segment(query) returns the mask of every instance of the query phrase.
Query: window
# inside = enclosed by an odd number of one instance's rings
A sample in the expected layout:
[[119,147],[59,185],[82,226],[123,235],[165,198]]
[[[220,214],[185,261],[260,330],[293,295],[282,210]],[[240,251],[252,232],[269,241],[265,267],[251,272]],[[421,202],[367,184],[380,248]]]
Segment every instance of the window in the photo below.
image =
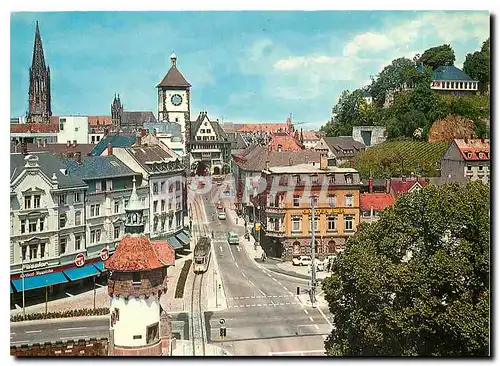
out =
[[60,195],[59,198],[59,204],[62,205],[66,204],[66,195]]
[[299,197],[298,196],[294,196],[293,199],[293,207],[299,207],[300,203],[299,201]]
[[129,200],[127,199],[125,199],[124,203],[124,207],[127,208],[129,203]]
[[472,166],[470,165],[467,166],[467,171],[472,171]]
[[61,238],[59,242],[59,254],[65,254],[66,252],[67,243],[67,239],[65,238]]
[[317,185],[319,182],[319,177],[318,175],[314,175],[311,177],[311,181],[313,185]]
[[300,175],[296,175],[296,182],[297,184],[301,184],[301,179]]
[[26,256],[27,248],[26,246],[22,246],[21,249],[22,256],[22,260],[24,261],[26,260]]
[[335,182],[335,177],[334,175],[330,175],[329,178],[329,184],[334,184]]
[[156,182],[154,183],[153,184],[153,194],[158,194],[158,183]]
[[353,196],[350,194],[346,195],[345,196],[345,206],[348,207],[353,207]]
[[330,231],[337,231],[337,215],[332,215],[334,216],[328,216],[327,219],[327,224],[328,226],[327,230]]
[[115,227],[114,228],[114,239],[118,239],[120,235],[120,228],[121,227],[117,226]]
[[160,184],[160,191],[161,193],[165,193],[165,181],[162,181]]
[[43,231],[44,229],[44,218],[41,218],[40,221],[40,231]]
[[74,202],[77,203],[81,202],[81,193],[79,192],[75,192],[74,195]]
[[483,166],[481,165],[479,165],[478,168],[479,171],[483,171]]
[[180,197],[176,197],[176,210],[180,210],[181,208],[181,199]]
[[206,133],[211,133],[211,129],[206,129]]
[[146,343],[149,344],[156,342],[159,338],[159,323],[155,323],[155,324],[146,327]]
[[114,203],[114,213],[117,214],[119,213],[119,208],[120,204],[119,200],[115,200]]
[[36,232],[37,225],[37,221],[35,220],[30,220],[29,223],[29,231],[30,233],[35,232]]
[[168,210],[170,211],[172,208],[172,201],[170,198],[168,201]]
[[90,242],[92,243],[96,243],[100,242],[101,232],[100,228],[95,230],[92,230],[90,233]]
[[175,187],[176,191],[180,190],[181,189],[180,182],[178,181],[175,182]]
[[75,214],[75,225],[81,225],[81,213],[80,211],[76,211]]
[[345,177],[346,184],[352,184],[352,175],[350,174],[346,174]]
[[81,248],[81,236],[79,235],[75,235],[75,250],[80,250]]
[[292,216],[292,232],[297,232],[301,231],[301,221],[300,216]]
[[30,259],[36,259],[37,257],[37,255],[38,245],[31,245],[29,246],[30,254]]
[[20,220],[20,226],[21,234],[24,234],[26,230],[26,220]]
[[309,232],[313,231],[312,230],[312,227],[314,226],[314,230],[315,232],[319,232],[319,217],[315,216],[314,219],[314,225],[313,225],[312,220],[312,215],[311,218],[309,220]]
[[294,255],[300,254],[300,251],[301,247],[299,242],[295,241],[293,244],[293,254],[296,254]]
[[66,225],[66,223],[67,219],[66,214],[61,214],[59,217],[59,222],[60,228],[64,228]]
[[25,209],[31,209],[31,196],[27,196],[24,198],[25,204]]
[[156,213],[157,211],[158,201],[153,201],[153,212]]
[[168,189],[169,193],[172,193],[173,191],[173,184],[169,184],[169,188]]
[[41,196],[39,195],[35,195],[34,198],[34,208],[40,208],[40,200]]
[[95,204],[90,206],[90,217],[95,217],[100,216],[100,204]]
[[165,210],[165,200],[162,199],[161,202],[161,212],[164,212]]
[[318,207],[318,198],[316,197],[312,197],[312,204],[315,206],[313,207]]
[[133,272],[132,275],[132,283],[135,284],[141,284],[141,273],[139,272]]
[[64,124],[62,120],[60,122],[60,131],[64,131]]
[[269,195],[268,197],[269,207],[275,207],[275,200],[273,195]]
[[330,208],[334,208],[336,205],[336,195],[329,195],[328,200],[329,198],[329,206]]
[[345,231],[353,231],[353,223],[354,217],[351,215],[345,215],[344,218],[344,227]]
[[45,243],[41,243],[40,246],[40,258],[44,258],[45,254],[46,243],[45,245]]

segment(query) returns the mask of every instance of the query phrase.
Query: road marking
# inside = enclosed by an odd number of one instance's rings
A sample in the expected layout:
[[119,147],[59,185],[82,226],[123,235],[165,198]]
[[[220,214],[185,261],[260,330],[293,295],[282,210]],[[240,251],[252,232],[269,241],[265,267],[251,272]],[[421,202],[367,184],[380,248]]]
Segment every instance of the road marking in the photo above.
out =
[[266,295],[263,291],[259,289],[259,291],[262,295],[266,296]]
[[66,295],[70,297],[71,297],[75,296],[71,294],[66,292]]
[[9,334],[14,335],[17,333],[12,332]]
[[267,302],[266,304],[263,304],[263,306],[267,307],[268,306]]
[[255,307],[257,305],[255,304],[251,304],[251,307]]
[[223,251],[222,245],[219,246],[221,247],[219,247],[221,252]]
[[83,335],[78,335],[78,336],[62,337],[60,337],[61,340],[68,339],[85,339],[88,337]]
[[239,268],[238,262],[237,264],[236,262],[234,263],[237,268]]
[[40,333],[43,331],[39,330],[33,330],[31,331],[25,331],[26,334],[35,333]]
[[266,273],[267,276],[271,278],[273,277],[268,273]]
[[9,342],[12,344],[13,343],[17,343],[28,344],[32,341],[28,340],[23,340],[21,341],[13,341]]
[[258,307],[261,307],[263,305],[261,304],[257,304]]
[[286,286],[283,285],[282,288],[287,291],[289,290],[287,289]]
[[250,298],[255,299],[255,296],[251,296]]
[[298,327],[312,327],[316,324],[304,324],[302,325],[298,325]]
[[289,291],[288,293],[293,297],[294,296],[292,292]]
[[276,278],[272,277],[272,278],[275,282],[279,282]]
[[271,297],[275,298],[279,296],[274,295]]
[[72,328],[63,328],[57,330],[59,331],[75,330],[79,330],[86,329],[86,327],[76,327]]
[[246,304],[245,307],[250,307],[250,305],[248,304]]
[[310,321],[314,323],[314,319],[310,316],[309,317]]
[[252,281],[250,280],[247,281],[253,286],[254,285]]
[[326,316],[319,306],[317,308],[318,310],[329,325],[333,328],[333,325],[332,324]]
[[278,305],[282,306],[286,304],[283,303],[279,303]]
[[308,311],[305,309],[303,309],[306,314],[308,315]]
[[316,324],[314,324],[315,328],[318,330],[319,330],[319,326]]
[[242,270],[242,274],[246,279],[247,277]]
[[240,251],[241,250],[239,246],[238,245],[237,249],[239,253]]
[[268,352],[268,354],[269,356],[278,355],[295,354],[312,353],[325,353],[325,351],[324,349],[321,349],[317,350],[311,350],[295,351],[291,351],[273,352]]

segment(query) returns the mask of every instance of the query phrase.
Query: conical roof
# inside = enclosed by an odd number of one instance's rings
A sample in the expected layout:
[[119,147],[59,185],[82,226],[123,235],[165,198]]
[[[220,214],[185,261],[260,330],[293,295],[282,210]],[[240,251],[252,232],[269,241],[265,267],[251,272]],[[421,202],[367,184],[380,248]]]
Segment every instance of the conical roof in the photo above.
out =
[[170,69],[162,80],[157,86],[157,88],[163,87],[186,88],[190,88],[191,86],[183,76],[177,68],[176,64],[177,60],[177,56],[172,52],[171,59],[172,64]]
[[34,69],[38,69],[45,70],[46,67],[42,42],[38,24],[38,20],[36,23],[36,27],[33,52],[32,64],[31,68]]
[[144,209],[136,191],[136,180],[134,175],[133,182],[133,187],[131,195],[129,200],[129,204],[127,208],[126,207],[126,211],[139,211]]

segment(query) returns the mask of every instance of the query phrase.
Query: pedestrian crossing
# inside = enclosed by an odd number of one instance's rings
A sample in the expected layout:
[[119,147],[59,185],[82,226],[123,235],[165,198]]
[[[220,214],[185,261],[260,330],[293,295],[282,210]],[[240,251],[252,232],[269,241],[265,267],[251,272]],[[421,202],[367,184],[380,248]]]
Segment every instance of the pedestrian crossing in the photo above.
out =
[[232,308],[240,308],[259,307],[268,307],[287,306],[300,305],[300,303],[296,302],[280,302],[282,303],[275,302],[277,303],[272,303],[245,304],[236,304],[230,305],[227,307]]
[[228,297],[229,300],[235,300],[252,299],[256,299],[275,298],[292,298],[296,296],[292,295],[267,295],[265,296],[256,295],[252,296],[248,296],[242,297],[244,296],[236,297]]

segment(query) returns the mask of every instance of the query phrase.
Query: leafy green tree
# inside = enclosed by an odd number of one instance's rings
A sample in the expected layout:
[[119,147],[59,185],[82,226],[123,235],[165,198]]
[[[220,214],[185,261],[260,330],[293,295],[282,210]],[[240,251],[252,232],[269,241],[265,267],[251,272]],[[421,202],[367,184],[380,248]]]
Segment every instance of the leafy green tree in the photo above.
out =
[[341,95],[337,104],[333,107],[332,111],[333,117],[322,130],[329,136],[351,135],[353,125],[361,125],[367,118],[368,108],[363,98],[364,92],[360,88],[351,92],[348,90],[344,90]]
[[487,84],[490,80],[490,39],[488,38],[483,44],[480,51],[477,51],[473,53],[468,53],[464,62],[463,71],[474,79],[479,81],[479,89],[483,94],[487,88]]
[[416,75],[415,65],[412,60],[405,58],[399,58],[394,60],[379,73],[376,78],[372,78],[372,83],[369,89],[372,96],[377,106],[382,107],[385,101],[386,92],[397,89],[403,89],[405,85],[412,84],[413,79]]
[[430,48],[425,51],[422,55],[418,61],[418,63],[431,67],[434,70],[440,66],[453,65],[455,61],[455,54],[453,49],[449,44],[445,44],[440,46]]
[[378,222],[370,224],[360,224],[355,235],[349,239],[346,250],[337,257],[333,267],[332,275],[324,281],[322,287],[334,318],[332,332],[325,342],[325,348],[328,355],[335,356],[487,356],[489,352],[490,306],[490,195],[489,186],[476,181],[461,185],[454,183],[439,186],[429,185],[419,192],[408,193],[397,199],[394,205],[383,211]]

